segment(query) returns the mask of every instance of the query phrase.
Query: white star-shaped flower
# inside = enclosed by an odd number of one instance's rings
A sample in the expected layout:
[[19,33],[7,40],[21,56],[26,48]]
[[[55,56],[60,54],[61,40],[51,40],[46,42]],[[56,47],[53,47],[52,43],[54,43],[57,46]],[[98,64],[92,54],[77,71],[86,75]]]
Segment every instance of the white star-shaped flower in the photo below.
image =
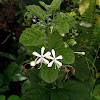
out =
[[31,53],[36,56],[37,56],[36,60],[37,58],[36,63],[37,64],[42,63],[40,64],[44,63],[48,64],[50,62],[48,60],[43,57],[46,57],[51,55],[51,53],[49,51],[43,55],[45,48],[43,46],[41,49],[41,56],[39,53],[35,52]]
[[62,55],[60,55],[57,57],[55,57],[55,50],[53,48],[52,51],[51,50],[53,57],[49,56],[45,57],[52,60],[48,65],[48,67],[51,67],[54,62],[55,65],[55,70],[57,65],[58,69],[59,69],[61,65],[62,67],[62,63],[59,61],[58,60],[58,59],[62,59]]

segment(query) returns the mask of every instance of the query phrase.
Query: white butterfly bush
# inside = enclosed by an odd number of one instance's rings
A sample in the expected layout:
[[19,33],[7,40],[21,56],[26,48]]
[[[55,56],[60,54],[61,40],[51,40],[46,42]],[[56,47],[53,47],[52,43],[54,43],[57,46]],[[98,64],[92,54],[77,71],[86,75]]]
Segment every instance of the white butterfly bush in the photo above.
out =
[[[62,55],[59,55],[58,57],[55,57],[55,50],[53,49],[51,50],[51,52],[50,52],[49,51],[44,54],[45,47],[43,47],[41,48],[41,55],[40,54],[34,51],[34,52],[32,53],[34,56],[37,56],[37,58],[35,59],[35,61],[32,61],[30,63],[31,66],[35,66],[35,65],[40,63],[41,65],[40,65],[40,68],[41,68],[43,62],[44,63],[47,64],[48,67],[51,67],[53,65],[53,63],[55,64],[55,69],[56,69],[56,65],[58,67],[58,70],[62,66],[62,63],[60,61],[58,61],[58,59],[62,59],[63,58]],[[49,63],[49,61],[47,59],[51,59],[52,61]],[[52,56],[50,56],[52,52],[53,57]],[[46,58],[48,58],[46,59]],[[43,54],[44,54],[44,55]]]

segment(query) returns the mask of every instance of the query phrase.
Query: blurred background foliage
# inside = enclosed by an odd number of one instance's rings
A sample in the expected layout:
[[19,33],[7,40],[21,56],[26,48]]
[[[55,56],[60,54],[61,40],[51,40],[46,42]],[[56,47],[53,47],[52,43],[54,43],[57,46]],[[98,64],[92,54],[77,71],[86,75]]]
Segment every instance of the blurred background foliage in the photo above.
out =
[[[52,1],[53,0],[0,0],[0,96],[1,100],[5,100],[5,98],[9,98],[6,100],[20,100],[20,98],[24,92],[25,92],[29,85],[30,84],[27,79],[31,77],[31,73],[27,73],[27,70],[31,67],[27,64],[25,68],[24,65],[29,62],[30,56],[29,51],[19,43],[19,38],[21,34],[24,29],[31,26],[32,20],[28,19],[27,20],[24,16],[26,12],[26,6],[32,4],[30,5],[34,4],[39,5],[39,1],[42,1],[49,5]],[[90,85],[90,88],[95,88],[94,91],[92,90],[94,96],[96,100],[100,100],[100,91],[98,87],[100,87],[100,36],[100,0],[63,0],[60,9],[61,10],[68,13],[75,18],[76,22],[72,29],[70,29],[70,34],[66,34],[64,37],[65,42],[65,46],[70,45],[71,48],[75,51],[85,51],[86,53],[84,61],[82,57],[76,55],[77,59],[73,65],[75,67],[76,71],[75,77],[72,79],[75,79],[82,82],[83,83],[87,84],[87,80],[90,80],[88,85]],[[98,73],[94,72],[96,71],[94,67],[94,65],[96,66]],[[77,84],[77,83],[73,82],[71,82],[71,84],[75,84],[75,89]],[[95,94],[99,91],[99,97]],[[69,85],[70,81],[65,87],[68,86],[72,87]],[[90,75],[94,79],[92,80],[91,81]],[[92,66],[88,69],[88,65]],[[62,87],[62,84],[58,85],[60,87]],[[72,40],[70,41],[66,41],[67,39]],[[47,83],[43,82],[44,86]],[[46,86],[50,88],[49,84]],[[87,65],[87,61],[89,60],[88,64]],[[32,93],[32,90],[31,92],[29,88],[30,93]],[[38,21],[39,21],[37,17],[36,19]],[[31,80],[32,83],[34,80]],[[36,83],[38,81],[36,80],[35,80]],[[94,80],[96,81],[94,83],[93,80]],[[54,96],[54,93],[51,94]],[[25,88],[21,88],[24,87],[25,85]],[[93,64],[90,63],[93,62]],[[81,83],[79,86],[81,85],[82,87]],[[74,46],[71,45],[73,44]]]

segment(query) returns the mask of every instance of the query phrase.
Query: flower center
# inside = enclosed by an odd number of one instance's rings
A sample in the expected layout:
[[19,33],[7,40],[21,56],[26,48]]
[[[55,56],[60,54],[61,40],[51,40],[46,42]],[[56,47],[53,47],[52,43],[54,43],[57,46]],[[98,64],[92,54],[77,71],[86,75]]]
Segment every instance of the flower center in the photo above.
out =
[[42,54],[41,56],[42,60],[44,58]]
[[55,62],[56,60],[54,57],[53,61]]

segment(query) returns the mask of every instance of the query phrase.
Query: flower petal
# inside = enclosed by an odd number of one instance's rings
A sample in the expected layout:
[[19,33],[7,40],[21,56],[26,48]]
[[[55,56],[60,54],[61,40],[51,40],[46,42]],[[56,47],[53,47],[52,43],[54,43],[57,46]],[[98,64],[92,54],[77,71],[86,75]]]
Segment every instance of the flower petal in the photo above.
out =
[[61,66],[62,66],[62,63],[61,62],[56,60],[55,63],[56,63]]
[[55,58],[55,50],[53,48],[52,51],[51,51],[54,58]]
[[49,51],[42,56],[44,57],[52,55],[51,54]]
[[41,57],[41,55],[36,52],[33,52],[32,54],[38,57]]
[[54,61],[51,61],[48,65],[48,67],[51,67]]
[[46,58],[50,59],[54,59],[54,58],[50,56],[46,56]]
[[42,47],[41,50],[41,55],[43,55],[45,48],[46,47]]
[[43,60],[47,65],[49,62],[47,59],[43,58]]
[[60,69],[60,65],[57,64],[58,69]]
[[36,63],[37,64],[39,64],[40,63],[42,59],[40,58],[39,58]]
[[61,54],[60,56],[56,57],[56,59],[62,59],[63,58]]

